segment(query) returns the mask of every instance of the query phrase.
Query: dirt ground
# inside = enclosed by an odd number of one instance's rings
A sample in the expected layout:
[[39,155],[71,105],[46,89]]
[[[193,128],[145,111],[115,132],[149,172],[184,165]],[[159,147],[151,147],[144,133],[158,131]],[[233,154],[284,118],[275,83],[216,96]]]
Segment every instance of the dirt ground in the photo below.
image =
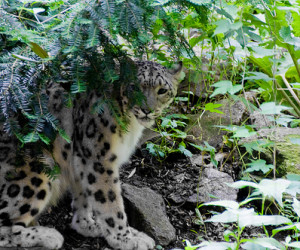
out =
[[[233,229],[234,226],[226,227],[220,224],[205,223],[205,225],[198,225],[195,210],[197,204],[191,204],[187,202],[175,203],[171,197],[177,196],[188,197],[198,184],[199,180],[199,168],[192,165],[189,159],[181,155],[174,155],[170,157],[165,161],[159,162],[145,150],[138,150],[129,163],[122,168],[121,175],[121,180],[126,183],[129,183],[138,187],[146,186],[158,193],[162,195],[165,201],[167,213],[171,223],[176,229],[177,239],[168,246],[158,247],[158,249],[169,250],[175,248],[184,249],[185,244],[183,240],[188,239],[190,242],[197,243],[204,240],[223,241],[223,232],[227,229]],[[69,250],[106,249],[110,249],[104,239],[100,238],[87,238],[80,235],[70,228],[70,224],[72,219],[71,200],[70,196],[66,194],[66,197],[55,207],[50,208],[49,211],[42,216],[39,221],[41,225],[50,226],[54,227],[62,233],[65,238],[64,250]],[[261,233],[260,230],[249,230],[244,231],[244,237],[256,236]],[[210,212],[200,208],[203,219],[208,218]],[[136,169],[134,174],[130,176],[135,167]],[[229,172],[236,174],[233,170]]]

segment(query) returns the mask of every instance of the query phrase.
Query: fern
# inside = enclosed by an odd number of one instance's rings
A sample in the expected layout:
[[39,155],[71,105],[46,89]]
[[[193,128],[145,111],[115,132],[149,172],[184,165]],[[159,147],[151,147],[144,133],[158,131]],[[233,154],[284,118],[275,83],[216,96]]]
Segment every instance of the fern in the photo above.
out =
[[[165,46],[169,46],[173,57],[179,57],[182,52],[190,53],[190,57],[193,58],[193,52],[174,24],[172,19],[161,4],[152,5],[152,1],[134,0],[116,1],[112,0],[50,1],[25,1],[12,0],[3,2],[0,11],[0,121],[4,123],[4,127],[7,132],[14,134],[22,143],[39,142],[50,144],[58,133],[68,141],[71,140],[60,127],[57,121],[47,108],[48,98],[45,92],[47,85],[51,82],[62,85],[69,93],[69,101],[80,93],[91,90],[95,90],[103,94],[103,101],[95,108],[95,112],[101,112],[101,108],[104,103],[108,106],[122,127],[126,129],[126,115],[119,110],[112,94],[117,92],[121,84],[125,84],[131,105],[142,103],[144,98],[140,92],[130,90],[129,85],[136,82],[134,65],[130,59],[133,56],[140,58],[151,52],[148,45],[157,36],[153,32],[153,26],[157,19],[161,20],[160,32],[168,34]],[[190,4],[200,11],[208,9],[203,5],[198,5],[198,1],[177,1],[178,7]],[[44,8],[44,13],[34,14],[34,8]],[[175,1],[159,1],[172,6],[176,9]]]

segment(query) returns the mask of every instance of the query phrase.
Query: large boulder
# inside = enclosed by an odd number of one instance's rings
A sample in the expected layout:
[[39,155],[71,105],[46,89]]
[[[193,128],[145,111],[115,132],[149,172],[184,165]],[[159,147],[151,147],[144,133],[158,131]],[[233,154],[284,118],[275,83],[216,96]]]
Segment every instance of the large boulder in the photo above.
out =
[[186,127],[186,131],[189,135],[187,140],[196,144],[203,144],[204,141],[207,141],[211,146],[216,147],[222,144],[223,140],[223,136],[227,133],[217,126],[219,125],[227,126],[233,124],[237,125],[241,123],[244,115],[247,111],[246,107],[243,102],[239,101],[234,102],[233,100],[228,99],[224,99],[215,103],[223,105],[218,109],[224,113],[222,114],[209,112],[209,110],[202,115],[200,114],[196,114],[186,115],[190,118],[188,126]]

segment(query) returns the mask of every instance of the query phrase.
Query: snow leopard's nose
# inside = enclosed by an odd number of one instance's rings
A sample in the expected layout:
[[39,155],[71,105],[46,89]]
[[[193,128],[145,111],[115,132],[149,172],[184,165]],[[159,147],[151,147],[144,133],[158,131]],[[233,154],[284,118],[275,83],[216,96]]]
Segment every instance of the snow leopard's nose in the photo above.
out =
[[149,110],[141,108],[142,112],[146,115],[147,115],[151,113],[151,110]]

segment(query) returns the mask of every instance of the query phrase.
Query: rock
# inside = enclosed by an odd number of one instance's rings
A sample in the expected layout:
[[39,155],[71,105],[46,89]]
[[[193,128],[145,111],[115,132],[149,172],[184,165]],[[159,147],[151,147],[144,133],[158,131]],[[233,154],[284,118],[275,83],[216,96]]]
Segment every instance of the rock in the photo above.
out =
[[41,247],[23,247],[25,248],[21,247],[23,248],[19,247],[0,247],[0,250],[46,250],[49,248]]
[[273,124],[268,118],[268,116],[261,114],[261,111],[257,110],[253,112],[252,112],[249,117],[251,121],[251,123],[256,129],[260,129],[264,127],[269,127],[273,125]]
[[171,224],[166,214],[165,206],[163,198],[158,194],[149,188],[140,188],[127,184],[122,185],[124,199],[126,210],[128,216],[129,224],[140,231],[144,231],[156,240],[156,243],[163,245],[167,245],[176,239],[176,233],[175,229]]
[[206,161],[210,161],[210,156],[208,155],[197,154],[193,154],[192,157],[190,157],[191,164],[193,165],[202,166],[206,165]]
[[[241,146],[244,143],[266,139],[270,140],[274,142],[276,146],[276,160],[277,164],[276,168],[280,176],[290,173],[300,174],[300,128],[295,128],[277,127],[275,128],[269,128],[261,129],[257,131],[257,135],[245,138],[239,142]],[[273,161],[273,153],[269,150],[266,149],[261,155],[267,162],[272,163]]]
[[237,196],[238,190],[229,187],[226,183],[233,183],[233,179],[227,173],[221,172],[216,169],[212,168],[204,168],[199,185],[198,189],[194,191],[194,194],[188,197],[187,201],[191,203],[195,203],[196,204],[204,202],[209,202],[215,200],[236,200]]
[[139,141],[138,146],[138,147],[142,147],[140,146],[142,145],[146,142],[154,138],[161,137],[161,135],[157,132],[156,132],[151,129],[146,128],[144,131],[142,136]]
[[188,126],[186,127],[186,131],[188,134],[187,140],[191,142],[199,145],[206,141],[212,146],[216,147],[223,143],[223,136],[226,132],[215,126],[220,125],[226,126],[230,125],[235,124],[237,125],[241,123],[243,116],[246,112],[246,106],[240,101],[234,102],[229,99],[223,99],[215,104],[221,104],[224,105],[219,108],[217,108],[225,114],[214,113],[207,111],[200,118],[199,114],[186,115],[190,118]]
[[[174,192],[168,196],[170,200],[177,204],[188,202],[197,205],[197,204],[211,201],[216,200],[236,200],[237,196],[238,190],[229,187],[226,183],[233,183],[233,179],[227,173],[221,172],[216,169],[209,167],[199,168],[201,176],[198,187],[193,190],[187,195],[187,193],[183,194]],[[202,172],[200,169],[203,169]]]

